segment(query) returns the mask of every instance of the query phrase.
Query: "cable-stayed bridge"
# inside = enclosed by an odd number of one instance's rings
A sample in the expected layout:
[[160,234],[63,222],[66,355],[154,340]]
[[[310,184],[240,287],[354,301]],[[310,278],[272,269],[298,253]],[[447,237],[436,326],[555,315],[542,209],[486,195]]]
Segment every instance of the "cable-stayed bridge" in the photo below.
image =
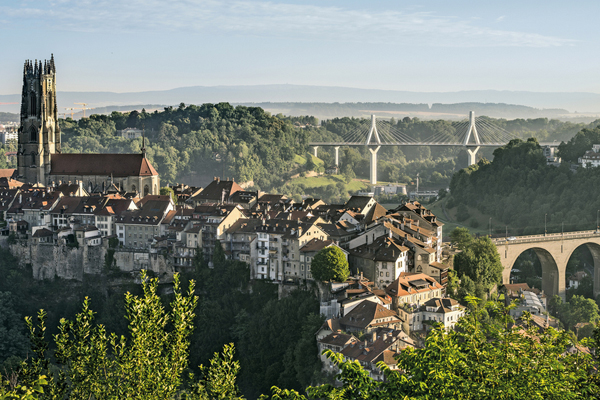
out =
[[[377,120],[375,115],[371,115],[371,121],[365,120],[351,131],[343,135],[339,142],[312,142],[308,144],[313,147],[315,158],[319,147],[324,146],[333,146],[335,150],[335,165],[339,166],[339,148],[345,146],[368,146],[371,155],[370,172],[370,184],[377,184],[377,153],[381,146],[457,146],[466,147],[470,166],[476,162],[476,153],[482,147],[500,147],[505,145],[511,140],[519,138],[518,136],[496,125],[486,118],[480,117],[476,118],[472,110],[468,119],[461,122],[454,126],[454,133],[444,132],[438,132],[425,139],[415,139],[404,133],[396,126],[385,120]],[[539,144],[554,147],[558,146],[557,142]]]

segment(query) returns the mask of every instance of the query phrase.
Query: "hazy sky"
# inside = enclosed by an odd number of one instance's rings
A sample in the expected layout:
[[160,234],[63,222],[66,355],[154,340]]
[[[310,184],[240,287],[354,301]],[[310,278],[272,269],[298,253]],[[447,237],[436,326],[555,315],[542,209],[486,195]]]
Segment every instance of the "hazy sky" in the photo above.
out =
[[25,59],[48,58],[54,53],[57,64],[59,91],[113,91],[117,92],[159,90],[185,86],[244,85],[282,83],[419,91],[449,91],[487,89],[507,90],[600,92],[600,26],[598,20],[600,1],[530,1],[526,0],[472,1],[431,0],[427,1],[345,1],[159,0],[0,0],[0,94],[20,93],[22,66]]

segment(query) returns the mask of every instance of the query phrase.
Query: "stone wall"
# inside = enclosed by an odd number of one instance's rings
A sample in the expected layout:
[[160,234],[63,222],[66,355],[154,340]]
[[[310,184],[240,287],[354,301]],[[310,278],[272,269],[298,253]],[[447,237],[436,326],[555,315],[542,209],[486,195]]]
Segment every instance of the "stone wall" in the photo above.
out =
[[64,245],[58,245],[42,243],[37,244],[30,242],[20,241],[9,246],[11,253],[18,258],[19,262],[22,266],[31,265],[33,273],[33,278],[38,280],[58,278],[69,279],[82,280],[84,274],[98,274],[102,272],[107,247],[105,242],[102,246],[81,246],[78,248],[69,247]]
[[157,254],[150,254],[147,252],[132,251],[128,249],[117,249],[114,254],[116,265],[120,271],[135,273],[143,269],[148,271],[152,271],[155,275],[160,278],[161,283],[171,282],[174,271],[172,264],[168,262],[168,258],[165,256]]
[[[98,275],[103,273],[105,259],[108,249],[108,240],[104,239],[102,245],[96,246],[87,246],[83,245],[78,248],[69,247],[65,245],[59,245],[43,243],[36,243],[31,240],[27,241],[19,241],[8,246],[12,254],[18,259],[21,266],[31,265],[33,273],[33,278],[37,280],[52,279],[56,277],[64,279],[83,280],[84,274]],[[141,252],[134,252],[121,249],[117,249],[114,253],[115,264],[119,270],[134,274],[143,269],[153,272],[164,283],[171,282],[174,272],[173,267],[166,256]],[[2,244],[7,244],[4,240]]]

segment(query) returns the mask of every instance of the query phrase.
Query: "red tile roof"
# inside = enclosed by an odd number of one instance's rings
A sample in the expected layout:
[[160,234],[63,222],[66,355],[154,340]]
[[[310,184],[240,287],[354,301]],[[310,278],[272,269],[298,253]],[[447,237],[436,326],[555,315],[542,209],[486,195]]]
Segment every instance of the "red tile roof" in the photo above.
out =
[[118,177],[137,176],[154,176],[159,174],[142,154],[53,154],[51,158],[51,175],[72,175],[76,176],[87,175],[97,175]]

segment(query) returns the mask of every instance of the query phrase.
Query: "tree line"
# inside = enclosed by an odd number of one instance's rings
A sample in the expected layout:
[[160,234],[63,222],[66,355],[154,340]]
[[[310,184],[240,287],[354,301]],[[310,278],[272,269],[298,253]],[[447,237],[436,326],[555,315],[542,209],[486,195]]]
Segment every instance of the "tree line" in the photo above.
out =
[[[536,139],[531,138],[526,141],[516,139],[493,152],[494,158],[492,162],[484,159],[469,167],[461,170],[453,176],[450,185],[451,196],[446,204],[449,208],[462,207],[468,206],[474,208],[507,226],[513,234],[537,234],[546,232],[554,232],[596,229],[597,211],[600,207],[600,168],[571,169],[569,163],[562,163],[559,167],[547,165],[545,157]],[[558,156],[576,154],[584,137],[589,142],[595,141],[600,129],[583,130],[569,141],[560,145]]]

